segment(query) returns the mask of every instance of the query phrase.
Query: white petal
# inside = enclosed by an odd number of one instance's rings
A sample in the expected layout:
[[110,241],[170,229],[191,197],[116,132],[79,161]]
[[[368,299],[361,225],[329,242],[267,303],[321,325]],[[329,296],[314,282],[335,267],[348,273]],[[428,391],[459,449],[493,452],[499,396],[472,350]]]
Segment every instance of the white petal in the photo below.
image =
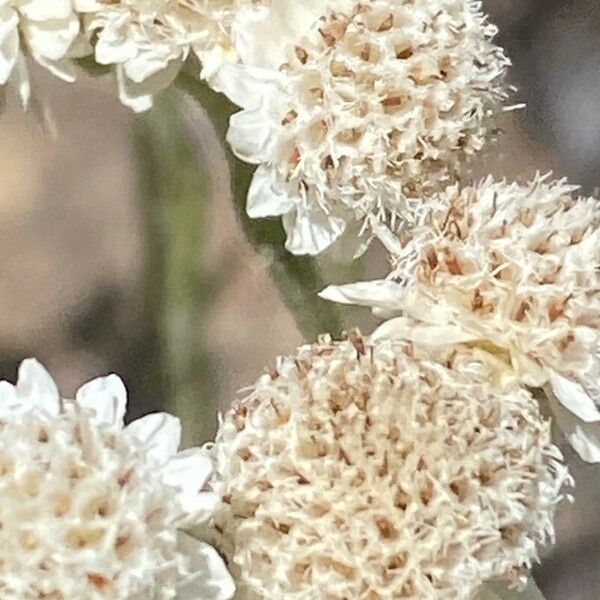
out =
[[130,108],[135,112],[142,112],[151,108],[153,95],[168,87],[173,81],[179,72],[181,65],[181,61],[172,61],[163,70],[150,76],[143,81],[138,83],[133,81],[126,76],[123,65],[117,65],[116,70],[117,80],[119,88],[119,96],[122,103]]
[[21,28],[34,58],[41,57],[50,60],[58,60],[63,59],[79,33],[80,27],[79,20],[75,15],[71,15],[67,20],[44,22],[26,21],[22,22]]
[[570,411],[585,422],[591,423],[600,421],[600,412],[592,399],[586,392],[582,385],[565,377],[554,371],[552,371],[549,378],[552,388],[557,399]]
[[246,162],[257,164],[266,161],[268,157],[268,147],[271,136],[271,132],[269,126],[269,121],[263,116],[260,108],[249,110],[243,110],[232,115],[230,119],[230,125],[227,135],[227,141],[231,146],[237,157]]
[[70,0],[21,0],[18,4],[20,12],[29,19],[42,22],[57,19],[67,19],[73,14]]
[[15,405],[17,404],[17,399],[15,387],[10,382],[4,381],[0,381],[0,419],[10,415],[14,410]]
[[15,387],[17,404],[19,404],[21,409],[27,410],[31,408],[36,408],[52,415],[58,415],[60,408],[60,399],[58,389],[54,381],[45,368],[36,359],[27,359],[21,363],[18,373],[18,379]]
[[178,500],[183,514],[180,524],[196,524],[207,519],[219,503],[219,497],[211,492],[202,491],[213,470],[212,461],[199,449],[191,449],[186,451],[179,453],[169,460],[161,469],[162,478],[166,484],[179,490]]
[[294,208],[295,204],[295,200],[285,189],[281,189],[278,183],[275,179],[276,175],[269,167],[262,165],[255,171],[248,193],[246,210],[249,218],[261,218],[271,216],[279,216],[288,212]]
[[37,55],[36,62],[48,70],[54,75],[60,79],[68,83],[73,83],[76,79],[76,67],[72,61],[68,59],[53,61]]
[[213,467],[210,459],[201,453],[200,449],[189,449],[174,456],[161,468],[161,472],[163,479],[167,485],[181,489],[186,494],[195,494],[203,488],[208,478],[212,472]]
[[326,249],[343,234],[347,223],[341,218],[326,215],[320,212],[303,209],[298,209],[287,213],[283,217],[283,225],[287,235],[285,247],[291,253],[299,255],[317,255]]
[[559,402],[555,396],[551,386],[546,386],[545,389],[548,400],[548,404],[555,421],[558,426],[582,460],[588,463],[600,463],[600,424],[596,423],[591,424],[587,424],[583,422]]
[[178,549],[191,559],[190,567],[192,574],[178,590],[177,600],[230,600],[235,592],[235,585],[222,559],[213,547],[205,543],[196,540],[184,534],[179,534],[178,539]]
[[269,10],[265,11],[247,11],[238,17],[239,21],[235,29],[236,45],[244,63],[270,68],[276,71],[287,59],[286,52],[287,48],[308,33],[317,19],[323,14],[323,0],[303,0],[303,2],[292,2],[288,0],[272,0]]
[[180,60],[175,60],[171,53],[167,56],[162,56],[156,52],[138,52],[136,56],[126,61],[123,66],[126,77],[134,83],[141,84],[153,77],[155,77],[153,86],[154,90],[159,91],[169,85],[180,70],[182,64]]
[[324,299],[343,304],[357,305],[361,306],[374,307],[391,311],[398,311],[401,307],[401,300],[404,290],[402,285],[391,280],[373,280],[337,286],[329,286],[319,293],[319,296]]
[[150,109],[153,104],[153,99],[152,94],[145,91],[141,91],[138,87],[127,80],[123,72],[122,65],[116,65],[116,73],[120,102],[135,112],[140,113]]
[[97,424],[108,426],[122,428],[123,426],[127,402],[127,392],[124,384],[118,376],[114,375],[107,376],[109,377],[98,378],[91,381],[82,386],[76,393],[76,402],[81,407],[93,411],[95,415],[94,420]]
[[579,425],[572,433],[567,433],[567,437],[571,445],[583,461],[593,464],[600,463],[600,427],[593,431],[591,431]]
[[19,36],[17,28],[18,18],[15,12],[6,8],[0,8],[0,85],[5,84],[10,77],[20,52],[19,47]]
[[433,325],[419,324],[409,318],[400,317],[389,320],[376,329],[372,336],[373,341],[385,339],[399,339],[413,341],[425,345],[436,347],[474,341],[477,339],[476,335],[457,325]]
[[31,100],[31,87],[27,62],[22,53],[19,53],[17,59],[11,80],[16,87],[23,107],[27,108]]
[[146,455],[149,459],[161,464],[165,464],[176,454],[180,444],[181,438],[181,422],[175,417],[166,413],[154,413],[136,420],[127,426],[126,431],[128,435],[135,439],[143,445]]
[[264,103],[264,99],[277,90],[278,83],[282,81],[282,74],[277,71],[274,71],[236,64],[224,64],[210,79],[210,84],[212,88],[228,97],[235,104],[246,109],[251,109],[259,107]]

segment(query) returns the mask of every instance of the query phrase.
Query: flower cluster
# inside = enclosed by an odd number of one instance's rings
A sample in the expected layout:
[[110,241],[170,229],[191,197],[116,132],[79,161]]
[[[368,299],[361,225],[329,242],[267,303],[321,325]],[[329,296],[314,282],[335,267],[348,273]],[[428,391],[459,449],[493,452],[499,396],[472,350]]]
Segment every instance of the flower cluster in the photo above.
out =
[[421,199],[456,179],[468,158],[484,146],[491,115],[498,110],[506,96],[502,78],[509,62],[501,49],[491,42],[497,31],[482,15],[478,1],[458,0],[399,2],[392,0],[304,2],[274,2],[271,10],[250,18],[239,44],[243,64],[220,72],[220,88],[245,110],[232,117],[228,140],[239,157],[258,166],[248,197],[248,214],[253,217],[281,215],[288,235],[287,248],[295,254],[317,254],[332,244],[351,223],[370,215],[380,220],[406,219],[409,199]]
[[549,426],[540,415],[537,403],[528,392],[507,381],[492,386],[497,370],[493,360],[474,350],[434,357],[407,343],[375,342],[356,334],[337,344],[326,337],[315,345],[301,347],[295,356],[281,358],[226,415],[211,451],[216,466],[212,484],[223,498],[213,524],[217,543],[237,571],[243,597],[269,600],[315,598],[342,599],[353,598],[411,598],[470,599],[481,584],[491,577],[517,579],[537,556],[537,546],[553,539],[553,514],[568,476],[557,448],[551,444]]
[[76,72],[74,59],[92,55],[99,65],[114,65],[121,101],[136,111],[147,110],[152,104],[152,95],[171,83],[190,54],[194,54],[201,62],[203,77],[210,78],[222,63],[238,60],[233,41],[238,17],[268,4],[268,0],[0,0],[0,85],[12,81],[18,88],[23,104],[28,104],[30,89],[25,59],[28,55],[66,81],[74,81]]
[[25,57],[29,55],[38,63],[44,66],[57,76],[67,81],[72,81],[74,77],[73,69],[68,59],[77,53],[76,43],[81,31],[79,19],[74,11],[71,0],[0,0],[0,86],[9,82],[15,86],[24,106],[29,103],[31,92],[28,70]]
[[87,32],[96,36],[94,52],[98,64],[115,65],[120,97],[123,103],[138,111],[148,109],[152,103],[152,95],[172,82],[190,53],[194,53],[202,62],[203,75],[209,78],[222,62],[237,59],[231,36],[237,14],[244,8],[259,3],[254,0],[122,0],[113,1],[99,0],[73,0],[77,9],[84,18]]
[[0,382],[0,596],[5,600],[70,599],[132,599],[227,600],[233,596],[234,584],[214,548],[186,536],[180,528],[206,520],[218,500],[213,493],[201,491],[213,467],[198,449],[178,453],[180,426],[176,418],[166,414],[152,414],[123,427],[127,392],[118,376],[96,379],[79,389],[75,401],[63,400],[48,373],[36,361],[26,361],[21,365],[17,385]]
[[600,456],[600,408],[600,215],[598,201],[593,198],[574,198],[571,194],[575,188],[562,181],[551,182],[546,176],[526,185],[486,179],[474,187],[450,188],[422,211],[418,222],[407,241],[395,240],[389,242],[394,267],[388,280],[361,283],[326,289],[322,295],[333,300],[371,305],[390,314],[403,314],[405,318],[389,321],[377,335],[397,335],[435,344],[454,342],[477,344],[504,358],[525,385],[536,387],[547,385],[557,399],[581,421],[561,419],[573,444],[585,460],[597,462]]
[[194,526],[220,549],[239,583],[239,597],[251,600],[382,600],[409,599],[470,600],[490,578],[521,582],[544,544],[554,541],[554,513],[571,479],[530,388],[542,388],[560,425],[583,460],[600,463],[600,213],[597,199],[573,197],[576,187],[541,176],[528,185],[487,179],[468,187],[463,180],[472,156],[483,148],[507,97],[505,74],[509,63],[478,0],[0,0],[0,84],[15,84],[25,106],[30,100],[27,57],[70,82],[79,58],[87,56],[114,69],[122,102],[137,111],[151,108],[153,94],[172,83],[188,60],[207,84],[241,108],[231,117],[227,138],[237,158],[257,166],[249,187],[246,210],[251,217],[282,217],[290,253],[316,255],[337,245],[358,256],[376,236],[389,251],[393,268],[387,279],[328,287],[321,295],[333,301],[366,305],[388,319],[368,338],[356,332],[335,343],[328,335],[277,362],[223,417],[215,443],[179,453],[180,421],[167,414],[152,414],[125,426],[126,391],[117,376],[93,380],[65,401],[47,372],[35,361],[23,362],[16,386],[0,381],[0,597],[4,599],[229,600],[236,590],[222,558],[213,547],[188,535]]

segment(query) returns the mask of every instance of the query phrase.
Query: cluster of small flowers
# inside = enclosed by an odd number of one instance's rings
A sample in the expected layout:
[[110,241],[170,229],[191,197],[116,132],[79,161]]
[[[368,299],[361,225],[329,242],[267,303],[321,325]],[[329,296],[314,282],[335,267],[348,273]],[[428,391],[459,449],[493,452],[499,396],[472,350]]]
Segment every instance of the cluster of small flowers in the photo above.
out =
[[387,279],[326,288],[321,294],[330,300],[367,305],[388,319],[368,338],[356,332],[337,343],[326,337],[278,361],[222,419],[216,440],[201,451],[178,452],[178,422],[167,415],[152,415],[123,427],[125,395],[121,381],[112,376],[84,386],[73,401],[62,400],[50,378],[36,362],[24,362],[16,387],[0,383],[0,595],[7,598],[231,598],[234,586],[218,554],[207,543],[196,544],[182,529],[193,525],[221,551],[238,583],[238,598],[276,600],[412,599],[471,600],[485,581],[495,578],[521,582],[543,544],[554,541],[554,512],[571,480],[530,387],[543,389],[572,445],[586,461],[600,462],[600,221],[596,199],[572,197],[574,187],[542,177],[527,185],[486,179],[470,187],[462,183],[470,157],[484,147],[507,97],[504,75],[509,61],[493,40],[496,32],[475,0],[45,0],[0,0],[0,82],[14,81],[24,101],[28,100],[27,55],[65,79],[72,79],[74,59],[92,53],[98,63],[115,65],[121,100],[139,111],[150,107],[152,94],[171,82],[191,53],[200,60],[203,79],[242,108],[231,120],[228,140],[239,159],[258,165],[247,199],[251,217],[282,216],[290,252],[318,255],[360,225],[352,252],[359,253],[376,237],[389,250],[393,270]]
[[27,56],[68,82],[75,80],[77,60],[90,55],[101,65],[114,65],[120,100],[138,112],[151,107],[153,94],[171,84],[190,55],[199,59],[201,77],[244,109],[232,118],[228,139],[235,153],[243,160],[259,165],[249,192],[248,212],[251,217],[282,216],[290,252],[315,255],[327,249],[354,223],[362,224],[361,235],[346,245],[359,254],[371,240],[370,224],[373,219],[400,226],[411,219],[409,207],[457,180],[471,156],[481,150],[508,93],[503,78],[509,62],[502,49],[492,42],[497,29],[487,21],[478,1],[469,0],[191,0],[0,0],[0,84],[15,83],[25,105],[31,94],[26,61]]
[[26,57],[30,57],[65,81],[74,81],[76,74],[76,60],[91,55],[99,65],[114,65],[120,100],[138,112],[147,109],[152,105],[152,95],[170,84],[190,54],[194,54],[202,62],[202,75],[209,79],[222,62],[235,61],[237,56],[234,44],[237,18],[258,5],[259,0],[0,0],[0,85],[10,82],[17,87],[23,104],[28,104],[31,94]]

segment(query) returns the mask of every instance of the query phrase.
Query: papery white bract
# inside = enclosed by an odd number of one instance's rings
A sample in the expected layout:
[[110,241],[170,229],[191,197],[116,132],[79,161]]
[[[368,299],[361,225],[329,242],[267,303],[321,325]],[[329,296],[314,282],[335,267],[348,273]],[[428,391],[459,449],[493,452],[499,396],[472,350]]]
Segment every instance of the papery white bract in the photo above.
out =
[[504,358],[525,385],[547,388],[553,403],[558,400],[568,411],[558,411],[558,420],[575,448],[585,461],[600,462],[600,208],[595,198],[574,198],[570,195],[576,188],[562,181],[550,182],[546,176],[526,185],[486,180],[472,188],[450,188],[421,213],[418,224],[406,241],[383,239],[392,253],[393,269],[387,280],[327,288],[321,295],[335,301],[368,305],[389,316],[404,314],[404,318],[389,321],[380,328],[378,336],[394,335],[432,344],[459,343],[477,344]]
[[301,347],[294,356],[283,357],[226,413],[211,452],[216,466],[211,484],[224,498],[214,517],[215,542],[229,559],[242,598],[257,600],[351,599],[388,600],[394,598],[470,600],[480,584],[492,577],[518,579],[537,557],[537,546],[553,540],[555,507],[562,497],[561,486],[571,481],[557,448],[550,443],[550,428],[530,393],[504,378],[495,358],[476,349],[447,350],[433,356],[414,345],[386,340],[374,341],[356,334],[340,343],[325,337],[317,344]]
[[73,9],[71,0],[0,0],[0,86],[10,82],[17,88],[22,103],[25,107],[30,99],[31,89],[26,61],[26,56],[30,56],[57,76],[67,81],[73,81],[74,77],[73,67],[69,60],[69,55],[80,33],[80,25],[79,20]]
[[202,490],[211,470],[210,461],[197,449],[179,452],[180,422],[169,414],[152,414],[124,426],[127,393],[121,380],[114,375],[92,381],[79,390],[74,401],[61,399],[55,383],[40,364],[30,359],[21,365],[16,386],[0,381],[0,595],[4,600],[77,599],[101,600],[108,597],[120,600],[227,600],[234,595],[233,581],[213,547],[188,537],[181,528],[207,519],[218,500],[214,494]]
[[74,0],[77,8],[85,17],[87,31],[96,35],[95,58],[99,64],[115,65],[120,98],[122,102],[138,112],[151,108],[153,94],[170,85],[178,73],[184,62],[192,52],[199,57],[203,65],[202,76],[208,79],[224,62],[238,60],[230,36],[237,12],[247,6],[251,7],[259,3],[248,0]]
[[244,109],[232,117],[227,139],[240,159],[259,165],[248,195],[248,214],[252,217],[281,216],[288,236],[287,249],[296,254],[318,254],[336,241],[348,224],[368,217],[394,222],[409,218],[408,203],[421,199],[455,181],[467,159],[482,148],[486,140],[491,116],[499,111],[506,96],[502,78],[509,63],[502,50],[491,41],[497,31],[481,12],[480,3],[469,0],[415,0],[409,3],[392,0],[272,0],[271,9],[249,13],[245,20],[240,15],[235,42],[243,63],[226,67],[216,73],[213,84]]

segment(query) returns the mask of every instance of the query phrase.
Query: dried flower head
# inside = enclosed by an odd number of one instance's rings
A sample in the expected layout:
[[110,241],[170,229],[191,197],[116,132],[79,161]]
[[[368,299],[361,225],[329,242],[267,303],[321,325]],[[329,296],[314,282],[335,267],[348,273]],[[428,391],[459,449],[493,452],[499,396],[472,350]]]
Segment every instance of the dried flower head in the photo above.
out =
[[526,185],[486,180],[473,188],[451,188],[423,211],[410,240],[386,240],[393,255],[394,268],[388,280],[330,288],[322,294],[333,300],[371,305],[392,314],[400,313],[419,322],[420,326],[406,325],[402,319],[385,324],[379,334],[402,335],[436,344],[458,342],[477,343],[507,360],[525,385],[539,387],[548,384],[548,389],[577,419],[561,412],[562,424],[575,448],[585,460],[600,462],[600,213],[598,201],[593,198],[575,198],[570,195],[576,188],[562,181],[550,182],[546,176]]
[[69,54],[80,33],[79,20],[74,11],[70,0],[0,0],[0,86],[10,82],[16,87],[23,104],[28,105],[31,93],[26,56],[30,56],[37,62],[66,81],[73,81],[73,69],[68,59]]
[[239,158],[259,165],[248,198],[248,214],[253,217],[283,215],[290,251],[299,254],[319,254],[342,234],[347,224],[370,215],[382,220],[406,217],[406,198],[423,198],[455,181],[465,160],[484,146],[491,114],[498,111],[506,96],[502,78],[510,61],[492,40],[497,30],[481,12],[480,2],[469,0],[415,0],[407,3],[394,0],[305,0],[293,3],[274,0],[270,10],[250,19],[238,44],[246,68],[239,66],[222,71],[220,88],[245,109],[232,118],[228,139]]
[[226,600],[234,595],[233,583],[222,561],[213,548],[188,537],[179,528],[207,517],[218,499],[213,493],[200,491],[210,473],[211,463],[197,449],[178,453],[180,423],[167,414],[152,414],[123,427],[127,391],[116,375],[92,381],[79,389],[75,401],[60,400],[56,386],[46,371],[36,361],[26,361],[21,365],[17,386],[0,382],[0,596],[5,600],[71,599],[160,600]]
[[222,62],[235,61],[237,57],[231,38],[237,12],[258,5],[267,0],[74,0],[76,7],[86,18],[87,31],[96,35],[95,56],[98,63],[108,65],[115,64],[121,101],[138,112],[151,107],[153,94],[168,86],[176,76],[187,57],[193,52],[199,57],[203,65],[203,77],[210,77]]
[[259,379],[249,393],[226,414],[211,452],[216,466],[212,484],[224,500],[213,518],[217,544],[229,560],[243,597],[269,600],[370,598],[378,599],[469,599],[482,582],[492,577],[517,579],[536,557],[536,546],[553,538],[553,518],[562,485],[569,479],[557,448],[550,444],[549,426],[540,415],[536,402],[526,390],[497,380],[494,359],[475,350],[459,355],[450,352],[434,360],[409,344],[385,341],[375,344],[357,334],[338,344],[325,337],[317,345],[301,347],[295,356],[278,359],[275,369]]

